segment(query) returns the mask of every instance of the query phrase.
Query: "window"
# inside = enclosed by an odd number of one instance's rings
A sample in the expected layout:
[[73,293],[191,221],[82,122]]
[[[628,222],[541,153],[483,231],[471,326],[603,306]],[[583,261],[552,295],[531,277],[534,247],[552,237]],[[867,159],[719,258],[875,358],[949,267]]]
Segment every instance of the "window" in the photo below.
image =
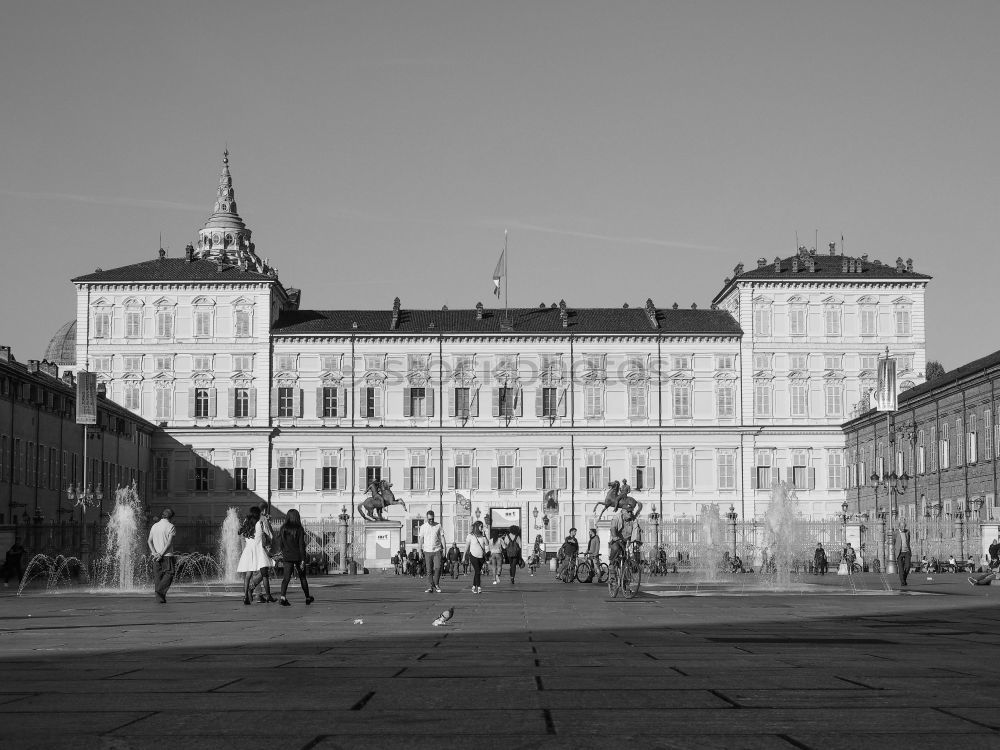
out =
[[633,489],[637,491],[652,488],[654,484],[655,472],[647,466],[647,456],[645,451],[632,451],[632,462],[633,468],[632,481]]
[[968,463],[975,463],[979,460],[978,449],[977,414],[970,414],[968,422],[967,459]]
[[498,406],[499,416],[504,417],[511,417],[515,415],[517,396],[517,389],[512,387],[502,387],[498,389]]
[[424,451],[413,451],[410,455],[409,480],[409,489],[412,491],[424,491],[428,489],[427,476],[427,453]]
[[12,462],[14,469],[13,484],[19,484],[22,482],[23,458],[22,447],[22,442],[20,438],[14,438],[13,443]]
[[736,489],[736,453],[729,451],[720,451],[717,455],[718,462],[717,466],[718,470],[718,489],[724,491],[731,491]]
[[755,481],[756,489],[763,490],[770,490],[772,486],[772,464],[773,458],[771,450],[755,450]]
[[384,355],[371,355],[367,354],[364,355],[365,369],[369,371],[375,371],[384,369]]
[[644,382],[633,383],[628,386],[628,410],[629,418],[636,419],[643,419],[648,416],[647,409],[647,388]]
[[283,372],[291,372],[296,370],[296,357],[293,355],[282,355],[277,357],[277,370]]
[[193,371],[198,372],[209,372],[213,370],[212,355],[199,355],[193,357]]
[[140,396],[141,392],[139,383],[134,381],[126,381],[124,388],[124,404],[125,408],[135,411],[140,410]]
[[474,373],[474,358],[471,356],[455,356],[454,373],[455,377],[472,377]]
[[158,309],[155,314],[156,332],[156,338],[173,338],[173,315],[172,310],[164,309]]
[[860,357],[860,369],[863,370],[873,371],[877,370],[878,362],[878,355],[862,354]]
[[168,387],[161,386],[156,388],[155,393],[155,415],[158,420],[167,420],[171,418],[172,414],[172,390]]
[[337,491],[345,488],[339,486],[338,477],[339,461],[339,457],[336,452],[328,451],[324,451],[322,457],[321,480],[321,485],[320,489],[324,491]]
[[249,310],[237,309],[234,314],[234,333],[236,337],[249,337],[251,334],[251,318]]
[[547,418],[553,418],[559,416],[559,392],[557,388],[553,387],[543,387],[541,390],[541,416]]
[[234,451],[233,459],[234,463],[233,478],[233,489],[236,491],[246,491],[250,489],[249,475],[250,455],[249,451],[244,451]]
[[804,490],[809,488],[808,455],[806,451],[797,450],[791,452],[791,472],[792,486],[796,489]]
[[600,354],[587,354],[585,357],[585,369],[591,373],[604,371],[604,355]]
[[758,352],[753,354],[753,371],[769,371],[771,367],[772,354],[768,353],[764,353]]
[[559,476],[558,453],[554,452],[543,452],[541,459],[541,465],[538,470],[541,485],[538,489],[545,490],[560,489]]
[[141,373],[142,369],[142,355],[127,355],[123,357],[123,368],[126,373]]
[[937,444],[936,429],[933,425],[930,429],[930,438],[929,440],[931,460],[930,471],[936,471],[939,454],[939,447]]
[[771,417],[771,382],[768,380],[754,380],[754,411],[756,417]]
[[843,383],[838,380],[832,380],[826,382],[824,389],[825,393],[826,413],[827,417],[843,417]]
[[238,387],[234,389],[233,414],[234,418],[249,418],[250,414],[250,389],[245,387]]
[[278,477],[277,487],[278,491],[292,491],[294,488],[294,454],[290,453],[280,453],[278,459]]
[[93,368],[95,372],[108,374],[112,372],[112,357],[108,356],[98,356],[92,358]]
[[125,315],[125,336],[128,338],[140,338],[142,334],[142,314],[140,310],[126,310]]
[[470,415],[470,388],[466,387],[456,387],[454,390],[454,398],[455,416],[461,418],[468,418]]
[[96,309],[94,315],[94,323],[93,338],[109,338],[111,335],[111,316],[110,311],[103,309]]
[[603,389],[601,385],[595,384],[591,384],[584,387],[584,412],[585,418],[599,418],[603,416]]
[[285,386],[277,388],[277,396],[278,400],[277,409],[277,416],[283,418],[289,418],[293,417],[294,392],[294,388]]
[[991,409],[987,407],[983,413],[984,450],[984,456],[985,460],[990,460],[993,456],[993,438],[992,415]]
[[376,451],[366,453],[365,481],[364,488],[367,488],[373,482],[378,482],[383,478],[382,457],[380,453]]
[[459,451],[455,453],[455,489],[460,490],[468,490],[473,489],[472,484],[472,455],[471,451]]
[[789,356],[789,371],[808,371],[808,354],[792,353]]
[[839,306],[830,306],[825,308],[824,313],[825,334],[829,337],[841,336],[841,310]]
[[674,370],[678,370],[687,371],[691,370],[691,359],[689,356],[682,355],[672,357],[672,366]]
[[901,372],[913,371],[913,363],[914,359],[913,355],[906,354],[904,355],[896,355],[895,357],[897,364],[897,370]]
[[940,429],[940,438],[938,448],[939,455],[938,458],[939,469],[944,470],[950,468],[950,452],[949,429],[949,424],[943,423]]
[[805,305],[791,305],[788,313],[789,331],[789,335],[796,336],[804,336],[807,332],[807,313]]
[[844,459],[843,452],[839,451],[828,451],[827,472],[827,488],[830,490],[840,490],[844,488]]
[[716,370],[723,371],[731,371],[735,370],[735,359],[734,355],[725,355],[716,355]]
[[197,453],[195,458],[194,481],[194,485],[193,489],[198,492],[207,492],[214,489],[214,470],[209,461],[209,456],[204,453]]
[[232,368],[234,372],[249,372],[254,368],[252,363],[253,359],[252,355],[233,355],[232,360]]
[[674,489],[677,491],[686,491],[692,489],[692,473],[693,457],[691,451],[675,451],[674,458]]
[[212,314],[210,310],[196,309],[194,313],[194,337],[210,337],[212,334]]
[[769,305],[755,304],[753,308],[753,318],[754,332],[755,336],[767,337],[771,335],[771,311]]
[[321,370],[328,372],[340,371],[340,355],[328,355],[320,357],[321,366]]
[[877,311],[874,305],[866,305],[861,307],[860,312],[860,335],[865,336],[873,336],[877,335]]
[[403,415],[415,418],[418,418],[427,416],[426,389],[423,387],[413,387],[408,389],[409,393],[408,404],[409,408],[408,412]]
[[321,396],[322,401],[321,410],[321,416],[324,418],[337,418],[339,411],[338,396],[339,390],[336,386],[323,386]]
[[[672,400],[673,410],[673,417],[683,419],[691,418],[692,414],[691,403],[691,383],[680,381],[675,381],[673,385],[673,396]],[[645,390],[643,389],[643,398],[645,395]],[[645,403],[643,403],[643,408],[645,411]]]
[[516,487],[516,453],[513,451],[498,451],[497,480],[497,489],[503,491],[513,491]]
[[717,397],[717,416],[720,418],[731,418],[735,416],[735,389],[732,383],[720,383],[717,387],[716,395]]
[[364,418],[380,418],[382,415],[381,402],[381,388],[374,386],[365,386],[360,389],[360,416]]
[[155,455],[154,462],[154,492],[159,495],[167,494],[169,490],[169,480],[170,460],[168,455]]
[[955,466],[961,466],[964,462],[964,436],[963,421],[961,417],[957,417],[955,423],[955,439],[952,444],[954,452],[953,460]]
[[209,406],[210,400],[209,388],[195,388],[194,393],[194,412],[193,416],[196,418],[208,418],[210,414]]
[[793,380],[790,384],[790,413],[792,417],[808,417],[808,381],[804,380]]
[[909,307],[905,306],[900,306],[895,309],[895,327],[897,336],[907,336],[911,335],[911,315]]
[[423,354],[411,354],[407,356],[408,371],[412,372],[415,371],[426,371],[429,367],[429,355]]
[[158,356],[154,357],[154,369],[158,372],[169,372],[173,371],[173,358],[170,354],[165,356]]
[[824,369],[830,371],[843,371],[843,356],[839,354],[828,354],[824,356]]
[[604,488],[603,454],[599,451],[586,451],[586,475],[585,490],[600,490]]

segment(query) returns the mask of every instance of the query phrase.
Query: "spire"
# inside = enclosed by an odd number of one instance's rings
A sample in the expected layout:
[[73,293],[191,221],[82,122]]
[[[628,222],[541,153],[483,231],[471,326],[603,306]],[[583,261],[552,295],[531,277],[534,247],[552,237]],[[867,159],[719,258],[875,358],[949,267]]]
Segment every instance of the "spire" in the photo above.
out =
[[201,257],[229,264],[241,264],[245,262],[249,267],[260,271],[264,271],[264,265],[256,255],[254,245],[251,241],[251,232],[238,213],[229,162],[228,144],[224,152],[213,213],[199,232],[198,253]]

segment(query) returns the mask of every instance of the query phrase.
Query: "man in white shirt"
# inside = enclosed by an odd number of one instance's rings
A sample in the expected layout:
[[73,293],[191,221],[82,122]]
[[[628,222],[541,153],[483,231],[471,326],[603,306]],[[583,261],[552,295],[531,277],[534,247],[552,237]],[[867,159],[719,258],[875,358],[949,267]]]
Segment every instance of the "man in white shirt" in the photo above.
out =
[[169,508],[165,508],[161,515],[161,519],[151,527],[147,540],[147,544],[153,558],[154,588],[156,597],[160,603],[166,603],[166,593],[172,582],[175,570],[175,561],[172,547],[176,529],[171,520],[175,513]]
[[426,522],[420,528],[418,534],[418,546],[424,556],[429,586],[424,593],[441,592],[439,585],[441,572],[443,551],[445,547],[445,540],[441,526],[435,522],[435,513],[430,509],[426,515]]

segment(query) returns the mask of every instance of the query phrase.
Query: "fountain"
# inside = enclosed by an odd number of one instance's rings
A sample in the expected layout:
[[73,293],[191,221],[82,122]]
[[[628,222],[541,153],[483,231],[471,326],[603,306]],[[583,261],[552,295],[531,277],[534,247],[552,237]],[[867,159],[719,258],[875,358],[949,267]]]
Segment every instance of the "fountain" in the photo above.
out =
[[788,590],[791,585],[791,572],[793,561],[811,556],[812,541],[808,537],[799,519],[798,498],[794,491],[783,481],[772,489],[770,501],[764,516],[764,545],[767,552],[766,561],[759,572],[760,576],[769,578],[773,588]]
[[104,555],[97,563],[97,581],[99,586],[124,591],[135,591],[146,588],[145,582],[149,576],[138,574],[145,573],[148,568],[148,561],[143,553],[145,540],[142,519],[143,512],[134,481],[130,486],[117,488],[115,495],[115,504],[108,522]]
[[693,571],[701,580],[709,582],[718,580],[723,572],[723,559],[727,548],[724,523],[721,517],[718,504],[702,505],[702,511],[698,519],[692,559]]
[[228,583],[235,583],[240,581],[240,576],[237,572],[238,565],[242,550],[243,543],[239,533],[240,522],[237,508],[230,507],[222,524],[219,542],[218,555],[221,572],[221,579]]

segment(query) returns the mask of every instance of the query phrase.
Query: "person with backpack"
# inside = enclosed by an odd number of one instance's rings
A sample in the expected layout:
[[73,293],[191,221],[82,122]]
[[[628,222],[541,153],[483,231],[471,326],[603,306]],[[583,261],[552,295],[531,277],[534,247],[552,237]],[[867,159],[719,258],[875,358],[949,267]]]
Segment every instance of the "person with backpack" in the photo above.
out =
[[521,556],[521,540],[519,527],[515,525],[510,527],[506,535],[502,536],[501,547],[509,567],[510,581],[512,585],[515,583],[516,572],[519,567],[523,567],[524,563]]
[[285,522],[277,538],[277,545],[280,551],[283,565],[283,576],[281,585],[280,606],[290,606],[286,595],[292,572],[296,572],[304,595],[306,606],[314,602],[314,597],[310,596],[305,567],[307,557],[306,552],[305,531],[302,525],[299,512],[292,508],[287,514]]

